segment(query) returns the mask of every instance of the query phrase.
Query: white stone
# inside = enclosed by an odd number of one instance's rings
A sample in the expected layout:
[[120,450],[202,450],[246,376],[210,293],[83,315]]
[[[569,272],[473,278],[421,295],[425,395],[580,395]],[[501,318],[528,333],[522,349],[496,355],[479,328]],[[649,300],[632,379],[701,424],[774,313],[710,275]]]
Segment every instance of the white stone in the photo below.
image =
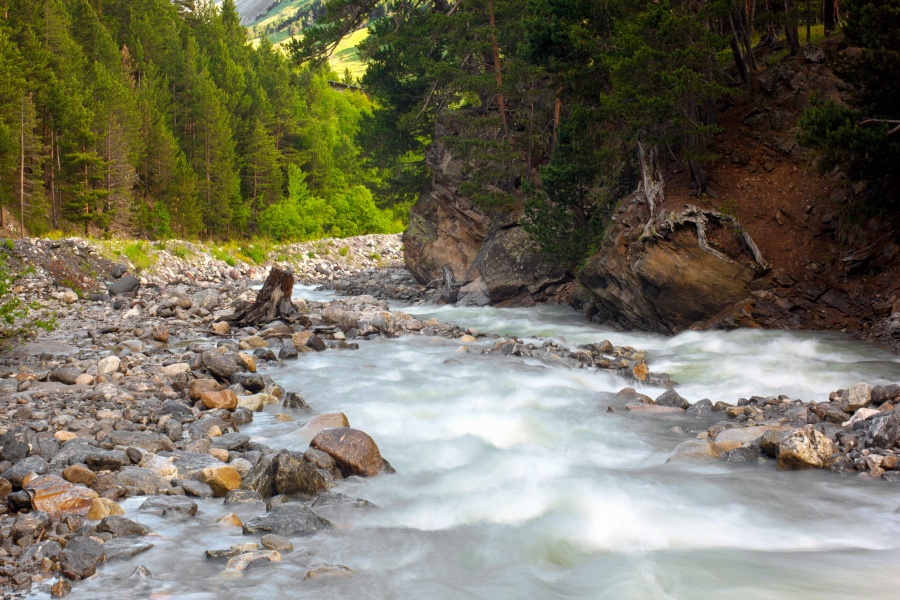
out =
[[120,359],[116,356],[109,356],[99,360],[97,367],[97,375],[104,375],[118,371],[121,363]]
[[166,374],[172,376],[177,375],[182,373],[186,373],[191,371],[190,365],[187,363],[176,363],[164,367],[160,370]]

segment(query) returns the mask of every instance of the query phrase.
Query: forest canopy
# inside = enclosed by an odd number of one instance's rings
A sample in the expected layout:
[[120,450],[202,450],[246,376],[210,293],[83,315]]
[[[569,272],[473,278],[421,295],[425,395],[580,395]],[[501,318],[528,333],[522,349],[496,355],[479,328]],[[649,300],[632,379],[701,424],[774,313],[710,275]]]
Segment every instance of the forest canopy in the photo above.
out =
[[381,173],[361,162],[355,136],[361,120],[372,113],[373,103],[361,92],[333,89],[328,82],[340,78],[326,68],[297,67],[265,40],[254,48],[231,0],[217,6],[209,0],[141,0],[8,0],[0,4],[0,204],[18,220],[21,207],[27,232],[37,235],[54,228],[98,235],[108,233],[166,237],[232,237],[264,235],[284,240],[402,230],[405,206],[379,207],[372,192],[380,185]]

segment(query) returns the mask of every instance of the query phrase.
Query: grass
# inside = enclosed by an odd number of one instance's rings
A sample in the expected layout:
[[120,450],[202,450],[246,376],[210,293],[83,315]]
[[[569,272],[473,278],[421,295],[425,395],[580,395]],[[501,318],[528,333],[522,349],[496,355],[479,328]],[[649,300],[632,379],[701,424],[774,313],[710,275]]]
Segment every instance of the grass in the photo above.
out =
[[143,271],[155,264],[157,257],[152,251],[151,247],[148,243],[140,241],[127,243],[122,250],[122,252],[134,266],[138,272]]

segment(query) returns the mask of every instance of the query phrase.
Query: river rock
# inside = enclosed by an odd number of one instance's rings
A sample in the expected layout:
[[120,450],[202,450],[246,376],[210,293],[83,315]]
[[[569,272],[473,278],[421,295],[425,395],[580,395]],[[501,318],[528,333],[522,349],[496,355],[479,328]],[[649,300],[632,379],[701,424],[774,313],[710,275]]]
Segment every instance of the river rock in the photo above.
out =
[[123,560],[137,555],[153,548],[154,544],[146,541],[130,538],[114,538],[104,543],[103,547],[106,561]]
[[310,439],[314,438],[319,432],[332,428],[336,428],[349,427],[349,421],[344,413],[339,412],[337,413],[324,413],[309,420],[299,431],[302,434]]
[[291,391],[286,394],[284,398],[283,405],[285,407],[300,410],[306,412],[312,411],[312,409],[299,393]]
[[14,488],[21,488],[23,484],[23,480],[31,473],[42,475],[48,472],[49,465],[45,460],[38,456],[30,456],[20,460],[0,475],[11,483]]
[[667,460],[667,462],[680,459],[689,458],[702,458],[717,459],[721,457],[721,453],[716,448],[709,439],[696,439],[683,442],[677,446]]
[[75,385],[77,379],[82,373],[81,369],[74,367],[62,367],[53,370],[50,372],[49,377],[52,381],[57,381],[66,385]]
[[287,451],[280,451],[277,456],[277,464],[274,484],[276,493],[289,495],[296,494],[301,494],[309,496],[314,496],[324,490],[326,486],[326,482],[324,478],[313,465],[306,461],[303,453]]
[[110,443],[119,446],[139,448],[152,453],[157,453],[163,451],[172,449],[172,442],[167,437],[157,433],[128,431],[122,430],[113,430],[108,437]]
[[140,493],[144,495],[154,495],[160,493],[161,490],[166,490],[170,487],[167,481],[154,472],[146,468],[134,467],[130,467],[121,470],[116,474],[116,478],[127,488],[133,488]]
[[826,461],[835,451],[834,445],[831,440],[812,425],[807,425],[791,432],[783,437],[779,443],[776,467],[787,470],[791,469],[820,468],[826,466]]
[[269,512],[245,523],[243,527],[244,534],[265,533],[272,533],[283,536],[292,535],[311,535],[320,530],[333,528],[331,523],[315,514],[303,504],[298,502],[288,502],[275,507]]
[[263,498],[267,498],[275,495],[275,478],[277,473],[278,457],[276,453],[264,455],[260,460],[246,476],[243,481],[242,487],[246,490],[251,490],[257,493]]
[[78,580],[83,579],[92,575],[96,572],[96,567],[104,558],[103,545],[91,537],[77,537],[70,540],[60,555],[60,572],[69,579]]
[[194,400],[200,399],[203,393],[221,391],[223,388],[218,382],[213,379],[196,379],[191,382],[189,393],[190,398]]
[[114,297],[120,295],[128,293],[137,292],[141,285],[140,279],[131,275],[127,275],[122,277],[115,282],[108,286],[108,292],[110,297]]
[[149,512],[163,516],[176,513],[192,516],[196,515],[199,507],[197,503],[184,496],[153,496],[148,499],[140,506],[138,510]]
[[859,383],[849,387],[841,397],[841,409],[849,413],[852,413],[861,408],[865,407],[870,403],[872,395],[871,387],[865,383]]
[[131,535],[142,536],[149,534],[150,530],[147,526],[121,516],[106,516],[97,526],[97,531],[102,532],[106,532],[118,537],[131,536]]
[[254,490],[248,489],[236,489],[228,492],[225,497],[224,504],[239,504],[259,502],[264,502],[263,498],[259,493]]
[[268,533],[259,540],[259,543],[268,550],[272,550],[283,554],[294,551],[294,546],[289,539],[280,536],[273,533]]
[[240,474],[233,468],[227,465],[212,467],[207,467],[202,470],[199,477],[200,482],[208,484],[216,497],[224,497],[229,491],[240,488],[242,482]]
[[214,289],[208,288],[191,295],[190,298],[193,308],[211,311],[219,305],[221,300],[219,293]]
[[232,410],[238,406],[238,396],[230,389],[226,389],[219,391],[208,391],[200,394],[200,399],[204,407],[208,409],[219,409]]
[[217,350],[208,350],[202,353],[201,357],[203,364],[209,372],[218,377],[225,380],[229,380],[236,373],[242,370],[241,366],[238,363],[232,356],[224,354]]
[[254,373],[237,373],[232,376],[231,381],[234,384],[238,384],[251,393],[255,393],[263,391],[270,382],[274,384],[270,377]]
[[318,563],[312,563],[303,580],[308,580],[326,577],[339,577],[352,575],[353,571],[348,567],[341,565]]
[[99,361],[97,367],[97,375],[107,375],[118,371],[121,364],[120,358],[116,356],[107,356]]
[[264,393],[245,396],[241,396],[237,398],[238,406],[243,407],[255,412],[262,411],[264,407],[273,404],[278,404],[279,400],[276,396]]
[[[759,439],[767,432],[776,428],[764,426],[754,426],[750,427],[740,427],[728,429],[718,434],[714,440],[714,445],[717,451],[723,454]],[[788,428],[777,428],[777,430],[783,431]]]
[[89,520],[100,520],[109,516],[121,516],[125,514],[124,509],[116,502],[108,498],[99,497],[94,499],[86,515]]
[[45,512],[55,518],[68,514],[86,514],[94,501],[98,496],[96,492],[82,485],[75,485],[56,475],[48,474],[26,478],[23,483],[23,489],[31,495],[33,508]]
[[257,550],[240,554],[233,558],[229,559],[225,569],[240,571],[272,562],[281,562],[281,556],[277,551],[269,550]]
[[690,403],[682,397],[673,389],[669,389],[658,397],[656,398],[655,403],[660,406],[669,406],[684,409],[690,408]]
[[358,475],[367,477],[379,474],[384,467],[384,462],[381,456],[377,445],[371,437],[359,430],[346,427],[331,429],[326,429],[317,434],[309,446],[322,451],[332,456],[346,474]]

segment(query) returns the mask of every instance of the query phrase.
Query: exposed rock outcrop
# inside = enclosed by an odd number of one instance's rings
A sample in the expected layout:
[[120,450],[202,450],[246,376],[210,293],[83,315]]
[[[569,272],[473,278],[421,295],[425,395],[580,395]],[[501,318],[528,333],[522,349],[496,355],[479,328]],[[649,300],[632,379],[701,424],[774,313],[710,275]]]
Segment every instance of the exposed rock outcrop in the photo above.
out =
[[[446,120],[438,125],[435,141],[426,152],[426,161],[432,173],[432,181],[411,210],[409,226],[403,237],[405,264],[420,283],[432,286],[447,284],[460,292],[444,299],[469,304],[530,305],[555,293],[557,286],[565,281],[564,269],[543,265],[535,252],[531,249],[519,224],[522,214],[521,202],[489,212],[478,207],[459,190],[466,180],[467,166],[464,161],[454,157],[444,139],[456,135],[453,121]],[[448,266],[454,281],[447,283],[444,268]]]
[[[761,270],[752,252],[743,248],[743,241],[736,228],[714,218],[705,226],[675,217],[668,220],[667,227],[657,229],[654,235],[644,235],[644,229],[631,221],[627,211],[608,234],[600,251],[589,259],[579,275],[576,299],[583,307],[587,316],[598,322],[670,333],[681,331],[698,322],[706,320],[751,294],[751,284]],[[689,209],[685,214],[699,212]],[[630,212],[638,212],[634,206]]]

